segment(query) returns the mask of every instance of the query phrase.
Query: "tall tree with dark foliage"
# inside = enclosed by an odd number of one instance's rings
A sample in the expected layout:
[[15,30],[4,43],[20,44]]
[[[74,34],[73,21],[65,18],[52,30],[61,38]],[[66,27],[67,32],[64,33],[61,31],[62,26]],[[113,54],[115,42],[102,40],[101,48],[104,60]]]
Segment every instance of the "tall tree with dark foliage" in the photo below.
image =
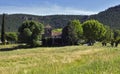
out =
[[78,44],[78,42],[81,37],[83,33],[83,31],[81,23],[80,24],[79,20],[72,20],[74,21],[70,21],[67,26],[63,28],[62,34],[62,38],[65,45],[74,45]]
[[1,40],[4,45],[5,43],[5,14],[3,14],[2,21],[2,25],[1,29],[2,27],[1,32]]

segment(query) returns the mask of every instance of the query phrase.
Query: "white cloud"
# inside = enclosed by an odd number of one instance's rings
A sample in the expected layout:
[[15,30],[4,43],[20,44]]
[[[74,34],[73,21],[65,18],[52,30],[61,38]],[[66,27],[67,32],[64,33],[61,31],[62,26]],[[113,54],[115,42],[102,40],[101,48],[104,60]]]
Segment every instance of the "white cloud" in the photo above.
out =
[[39,6],[35,7],[34,6],[30,7],[18,7],[12,6],[0,7],[0,13],[6,13],[10,14],[19,13],[29,14],[40,15],[53,15],[58,14],[73,15],[89,15],[99,13],[97,12],[87,11],[73,8],[66,7],[62,7],[55,5],[51,5],[53,6],[45,6],[37,7]]

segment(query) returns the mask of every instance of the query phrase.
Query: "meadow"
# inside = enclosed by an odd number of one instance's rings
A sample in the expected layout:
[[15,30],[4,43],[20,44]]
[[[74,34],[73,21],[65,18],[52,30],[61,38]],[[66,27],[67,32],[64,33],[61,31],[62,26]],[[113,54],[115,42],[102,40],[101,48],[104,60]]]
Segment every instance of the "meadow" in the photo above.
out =
[[[0,51],[0,74],[120,74],[120,46],[116,47],[112,47],[109,45],[105,47],[102,47],[100,43],[97,43],[93,46],[89,46],[83,45],[77,46],[73,46],[55,47],[42,47],[22,49],[18,49],[10,51]],[[18,46],[14,44],[12,45],[4,45],[6,46],[0,45],[0,49],[7,48],[12,48],[16,46]]]

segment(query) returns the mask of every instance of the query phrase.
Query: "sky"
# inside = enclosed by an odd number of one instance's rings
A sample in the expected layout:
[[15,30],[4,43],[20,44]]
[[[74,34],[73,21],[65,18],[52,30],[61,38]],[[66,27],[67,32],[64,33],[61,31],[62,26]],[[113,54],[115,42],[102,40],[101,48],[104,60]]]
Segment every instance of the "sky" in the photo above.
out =
[[115,6],[120,4],[120,0],[0,0],[0,14],[4,13],[13,14],[21,14],[19,13],[26,14],[41,15],[64,15],[62,14],[67,15],[89,15],[96,14],[107,9],[107,8]]

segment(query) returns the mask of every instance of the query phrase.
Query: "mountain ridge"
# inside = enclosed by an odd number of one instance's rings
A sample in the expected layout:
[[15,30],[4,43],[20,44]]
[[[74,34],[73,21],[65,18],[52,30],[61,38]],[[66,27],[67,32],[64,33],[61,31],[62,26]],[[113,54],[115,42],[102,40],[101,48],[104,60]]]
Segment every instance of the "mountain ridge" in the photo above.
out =
[[[7,14],[5,20],[6,18],[5,22],[6,28],[5,27],[6,31],[11,32],[16,32],[21,24],[23,24],[21,23],[27,19],[28,20],[33,20],[38,21],[46,25],[49,24],[54,28],[62,28],[66,26],[68,22],[68,21],[76,19],[80,20],[81,24],[82,23],[87,20],[91,19],[95,19],[99,21],[105,25],[107,25],[114,29],[118,29],[116,28],[120,29],[120,13],[119,15],[120,11],[120,5],[116,5],[118,6],[111,7],[107,9],[106,10],[94,15],[52,15],[42,16],[38,15],[24,14]],[[0,25],[1,25],[2,17],[2,13],[0,16]],[[1,29],[1,26],[0,27]]]

